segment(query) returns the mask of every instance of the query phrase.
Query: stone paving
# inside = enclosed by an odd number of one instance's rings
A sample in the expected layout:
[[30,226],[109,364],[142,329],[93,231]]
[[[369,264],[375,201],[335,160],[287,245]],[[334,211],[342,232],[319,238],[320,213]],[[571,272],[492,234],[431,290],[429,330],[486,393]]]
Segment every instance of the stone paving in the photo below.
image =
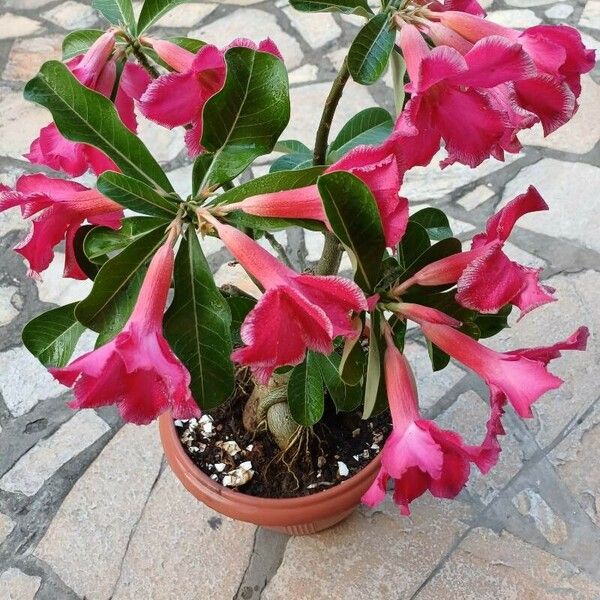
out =
[[[56,279],[63,263],[60,254],[42,282],[28,280],[22,260],[10,251],[26,227],[15,210],[0,215],[0,600],[130,599],[193,600],[201,598],[371,600],[450,598],[485,600],[600,599],[600,408],[597,375],[600,347],[593,336],[600,330],[600,143],[600,69],[584,78],[582,106],[570,125],[545,140],[537,129],[523,137],[528,144],[523,153],[503,163],[490,161],[475,171],[458,165],[441,172],[434,166],[410,172],[403,190],[415,206],[442,205],[463,240],[479,229],[496,208],[533,182],[553,209],[521,220],[508,248],[523,263],[543,267],[546,282],[557,289],[559,301],[538,310],[491,342],[495,348],[518,347],[562,338],[582,322],[588,324],[593,335],[587,354],[571,353],[552,367],[568,383],[536,405],[534,420],[524,422],[508,413],[504,451],[496,471],[488,477],[475,476],[453,504],[424,497],[415,503],[412,517],[401,518],[390,501],[377,511],[360,509],[340,527],[315,536],[291,538],[222,517],[191,499],[165,465],[155,426],[141,428],[122,424],[112,408],[75,414],[66,407],[70,394],[54,382],[20,344],[20,329],[35,313],[83,297],[90,284]],[[291,73],[294,113],[287,134],[310,144],[319,106],[357,26],[356,18],[293,13],[285,1],[225,0],[184,4],[159,23],[166,35],[187,34],[222,44],[239,35],[255,38],[271,36],[282,50]],[[49,120],[45,111],[21,99],[22,86],[44,60],[58,57],[61,37],[74,28],[101,25],[88,2],[68,0],[3,0],[0,5],[0,181],[10,183],[29,166],[21,157],[37,130]],[[415,363],[425,409],[443,425],[458,428],[469,439],[479,439],[486,410],[486,389],[476,378],[455,365],[433,377],[424,348],[416,338],[408,343],[409,358]],[[581,27],[587,46],[600,47],[600,1],[554,2],[550,0],[495,0],[487,6],[494,21],[519,27],[564,21]],[[160,158],[181,193],[188,191],[191,168],[186,166],[182,132],[170,133],[144,123],[140,135]],[[390,79],[374,89],[352,86],[341,105],[334,129],[359,110],[377,103],[391,109]],[[307,268],[320,256],[321,235],[293,230],[279,236],[297,269]],[[215,240],[206,250],[220,281],[242,277]],[[265,173],[269,160],[264,159],[253,175]]]

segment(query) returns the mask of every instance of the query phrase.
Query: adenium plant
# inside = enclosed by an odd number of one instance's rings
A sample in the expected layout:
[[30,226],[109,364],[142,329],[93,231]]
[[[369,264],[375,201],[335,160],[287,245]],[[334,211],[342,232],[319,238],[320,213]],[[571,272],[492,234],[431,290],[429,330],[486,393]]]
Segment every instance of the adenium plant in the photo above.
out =
[[[61,241],[66,245],[64,277],[94,280],[88,297],[39,315],[24,328],[24,343],[59,382],[74,389],[74,409],[115,404],[126,421],[144,425],[168,410],[174,418],[189,419],[230,399],[239,369],[250,368],[259,391],[255,414],[264,416],[276,403],[286,418],[266,421],[276,441],[285,449],[298,427],[310,428],[322,418],[326,397],[341,411],[362,410],[364,419],[389,408],[394,429],[383,447],[381,472],[363,499],[370,506],[382,501],[389,479],[394,481],[394,500],[407,515],[410,502],[428,490],[437,497],[452,498],[465,486],[472,464],[484,474],[497,463],[507,403],[522,418],[532,417],[532,405],[545,393],[562,383],[547,365],[563,351],[585,349],[586,327],[550,346],[494,352],[479,341],[502,331],[514,306],[521,316],[554,299],[553,290],[540,282],[539,271],[510,261],[503,247],[521,216],[549,208],[532,186],[500,209],[465,250],[453,235],[444,212],[430,207],[409,215],[410,198],[402,197],[402,181],[408,169],[429,164],[442,146],[446,152],[439,168],[458,162],[471,167],[520,151],[519,132],[540,122],[547,135],[568,122],[577,110],[581,75],[593,68],[594,52],[585,48],[577,31],[565,25],[541,25],[518,31],[489,22],[476,0],[383,0],[376,6],[366,0],[289,0],[298,11],[354,13],[365,19],[332,86],[311,150],[297,140],[279,140],[291,114],[286,63],[274,40],[225,40],[218,46],[188,38],[158,39],[147,30],[180,0],[146,0],[136,21],[130,0],[94,0],[94,4],[110,23],[106,31],[86,30],[70,33],[63,42],[64,61],[48,61],[25,87],[25,98],[49,109],[53,120],[31,144],[28,161],[57,172],[22,175],[13,187],[0,189],[0,211],[19,206],[24,218],[32,217],[32,230],[16,249],[27,262],[31,276],[42,277]],[[452,357],[480,376],[490,388],[490,411],[486,435],[479,445],[467,445],[457,432],[445,430],[421,416],[410,354],[403,354],[408,320],[416,323],[428,344],[433,370],[441,370]],[[166,128],[183,128],[190,159],[194,161],[192,195],[180,198],[154,157],[136,135],[138,113]],[[329,142],[330,125],[348,79],[370,86],[381,78],[389,62],[393,71],[396,117],[376,106],[360,112]],[[259,240],[292,225],[323,232],[324,252],[313,272],[296,273],[275,243],[273,254]],[[262,291],[258,300],[231,286],[217,287],[203,252],[204,236],[217,236]],[[274,151],[282,152],[268,174],[238,185],[234,183],[258,158]],[[85,328],[98,334],[95,349],[69,362]],[[353,264],[352,279],[337,274],[344,251]],[[72,180],[89,171],[97,177],[92,189]]]

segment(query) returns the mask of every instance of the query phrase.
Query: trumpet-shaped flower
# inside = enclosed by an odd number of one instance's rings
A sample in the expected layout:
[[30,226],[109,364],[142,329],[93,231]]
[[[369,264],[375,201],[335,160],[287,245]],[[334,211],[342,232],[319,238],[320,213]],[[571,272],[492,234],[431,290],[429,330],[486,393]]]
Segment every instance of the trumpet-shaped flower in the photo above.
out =
[[69,404],[73,408],[94,408],[111,404],[116,404],[124,420],[138,424],[147,424],[169,409],[174,418],[188,419],[199,416],[200,412],[189,390],[190,376],[187,370],[174,354],[163,336],[162,329],[163,314],[171,282],[174,260],[172,243],[169,239],[158,251],[152,259],[132,315],[121,333],[105,345],[80,357],[64,368],[53,368],[49,371],[60,383],[74,388],[75,399]]
[[[393,424],[393,430],[383,447],[380,471],[376,480],[363,497],[363,502],[372,507],[384,499],[387,480],[394,478],[394,500],[400,507],[402,515],[410,514],[409,504],[428,489],[435,497],[454,498],[467,483],[472,462],[483,472],[487,472],[496,463],[500,449],[487,435],[481,446],[467,445],[457,433],[439,428],[436,424],[420,417],[414,378],[406,359],[395,346],[388,330],[386,334],[387,346],[385,357],[385,374],[387,393]],[[497,426],[491,435],[497,435]]]
[[554,301],[551,288],[539,283],[539,270],[523,266],[510,260],[504,253],[503,246],[518,219],[524,215],[533,212],[547,210],[548,206],[534,187],[530,187],[526,193],[515,198],[488,220],[486,231],[477,235],[473,238],[471,250],[450,256],[429,264],[397,288],[395,292],[400,293],[414,284],[425,285],[440,285],[457,282],[457,301],[466,307],[484,313],[494,313],[510,302],[521,310],[521,316],[541,305]]
[[201,144],[203,128],[203,111],[208,100],[221,90],[225,82],[226,72],[225,52],[232,47],[245,47],[272,54],[281,59],[281,55],[275,44],[269,39],[264,40],[257,46],[249,40],[237,39],[227,47],[220,49],[213,45],[204,45],[195,54],[171,42],[146,38],[143,41],[151,44],[159,56],[176,71],[159,77],[149,85],[141,100],[140,109],[145,116],[165,127],[172,128],[179,126],[189,126],[186,136],[186,142],[190,156],[195,156],[203,151]]
[[286,365],[296,365],[302,361],[307,349],[329,354],[333,350],[332,341],[337,336],[351,337],[357,335],[351,320],[351,313],[367,310],[367,302],[361,290],[352,281],[336,276],[316,276],[297,273],[280,262],[253,240],[235,228],[219,222],[207,213],[204,218],[214,226],[222,241],[247,272],[256,279],[266,291],[242,325],[241,338],[245,346],[234,351],[232,358],[237,362],[250,365],[258,381],[266,384],[276,367]]
[[31,233],[14,249],[28,260],[30,274],[37,275],[46,269],[50,264],[54,255],[54,247],[64,239],[66,244],[64,276],[77,279],[87,278],[76,261],[73,245],[75,234],[84,221],[94,224],[107,226],[115,229],[119,227],[123,213],[121,206],[96,191],[85,187],[77,183],[48,177],[42,174],[21,176],[17,181],[15,189],[4,188],[0,190],[0,212],[12,207],[19,206],[24,218],[35,215]]

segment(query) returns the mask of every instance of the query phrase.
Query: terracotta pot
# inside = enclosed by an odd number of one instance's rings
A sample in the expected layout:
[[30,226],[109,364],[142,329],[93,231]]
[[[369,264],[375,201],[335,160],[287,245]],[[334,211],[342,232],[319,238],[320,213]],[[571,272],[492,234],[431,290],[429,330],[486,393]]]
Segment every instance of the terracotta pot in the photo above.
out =
[[181,443],[170,415],[166,413],[159,418],[160,434],[166,457],[173,471],[189,492],[206,505],[222,514],[235,519],[248,522],[292,535],[312,534],[330,527],[340,522],[350,515],[359,505],[361,497],[374,480],[378,472],[381,460],[379,455],[365,468],[347,480],[329,489],[308,496],[288,499],[271,499],[256,497],[233,491],[214,481],[197,467],[187,455]]

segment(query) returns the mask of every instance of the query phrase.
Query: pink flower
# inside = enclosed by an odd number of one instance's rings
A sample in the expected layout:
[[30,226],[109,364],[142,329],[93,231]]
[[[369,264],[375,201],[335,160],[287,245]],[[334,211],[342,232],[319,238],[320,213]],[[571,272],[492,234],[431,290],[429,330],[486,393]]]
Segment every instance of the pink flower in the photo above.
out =
[[74,388],[75,399],[69,404],[73,408],[94,408],[111,404],[116,404],[123,419],[136,424],[147,424],[169,409],[174,418],[186,419],[199,416],[200,412],[189,391],[190,375],[171,350],[163,336],[162,329],[163,314],[171,282],[174,260],[172,242],[170,238],[158,251],[152,259],[133,312],[123,331],[114,339],[105,345],[80,357],[64,368],[51,368],[50,373],[62,384]]
[[546,362],[534,356],[528,357],[526,351],[507,353],[498,353],[482,345],[465,334],[447,325],[437,324],[422,321],[420,324],[424,334],[432,343],[448,354],[474,371],[485,380],[493,393],[500,392],[506,396],[521,417],[532,417],[531,405],[547,391],[558,388],[563,381],[546,370]]
[[281,58],[279,51],[274,43],[269,39],[264,40],[257,46],[249,40],[238,39],[222,50],[213,45],[203,45],[196,55],[168,41],[144,38],[145,42],[150,43],[161,58],[177,72],[164,75],[152,82],[141,99],[140,108],[145,116],[165,127],[172,128],[180,126],[189,126],[186,136],[186,142],[190,156],[195,156],[203,151],[201,144],[203,125],[202,117],[204,108],[209,99],[222,90],[226,77],[226,65],[224,54],[230,47],[245,47],[269,53]]
[[385,373],[387,393],[394,428],[386,442],[382,452],[381,469],[377,478],[362,500],[367,505],[374,506],[383,500],[387,482],[391,476],[395,481],[393,499],[404,515],[410,514],[409,504],[428,489],[435,497],[454,498],[467,483],[472,462],[483,472],[487,472],[497,460],[500,449],[486,438],[481,446],[472,446],[465,444],[460,435],[452,431],[440,429],[433,421],[421,419],[418,407],[417,394],[414,378],[406,359],[394,345],[390,333],[386,330],[387,346],[385,357]]
[[332,342],[337,336],[352,337],[356,335],[351,318],[351,313],[367,310],[367,302],[361,290],[352,281],[336,276],[316,276],[297,273],[281,263],[253,240],[233,227],[219,222],[207,213],[201,215],[214,226],[224,244],[249,274],[254,277],[266,291],[242,325],[241,337],[246,347],[235,350],[232,359],[243,364],[250,365],[259,383],[267,383],[273,372],[278,366],[299,364],[303,359],[307,349],[329,354],[333,349]]
[[[329,167],[325,172],[345,171],[353,174],[366,184],[373,194],[380,214],[387,246],[395,247],[404,234],[408,220],[408,199],[398,196],[404,173],[394,151],[394,143],[389,140],[379,146],[359,146],[350,151],[347,155]],[[224,211],[240,210],[257,216],[315,220],[323,222],[330,230],[330,226],[319,193],[318,188],[316,184],[299,188],[263,194],[247,198],[237,203],[223,206]]]
[[33,220],[33,227],[27,238],[14,249],[28,260],[30,275],[37,275],[49,267],[54,255],[53,248],[65,238],[66,246],[64,276],[76,279],[87,279],[85,275],[78,265],[74,254],[73,243],[76,232],[85,220],[93,224],[106,226],[115,229],[119,227],[123,213],[121,206],[96,191],[74,182],[50,178],[42,174],[22,175],[18,180],[14,191],[7,188],[0,190],[0,212],[19,205],[24,218],[38,214]]
[[[68,140],[61,135],[55,124],[52,123],[41,129],[39,137],[31,144],[30,150],[26,157],[33,163],[45,165],[55,170],[62,171],[74,177],[82,175],[90,168],[97,176],[108,170],[119,171],[118,167],[104,153],[92,146]],[[85,86],[98,92],[107,97],[112,93],[117,78],[117,64],[110,56],[114,48],[115,40],[115,30],[109,30],[94,43],[85,55],[77,56],[66,64],[76,78]],[[134,112],[134,99],[139,99],[150,82],[148,74],[140,67],[132,63],[126,63],[122,72],[115,101],[116,108],[123,122],[131,131],[136,132],[137,124]]]
[[492,154],[505,135],[506,124],[503,113],[496,109],[486,91],[506,82],[530,78],[536,72],[533,64],[519,44],[498,36],[485,38],[473,46],[463,55],[457,50],[448,46],[438,46],[431,50],[416,27],[409,24],[403,24],[400,33],[400,43],[406,62],[411,82],[405,87],[412,96],[405,109],[406,118],[419,132],[413,143],[422,147],[421,152],[432,156],[440,146],[440,139],[444,140],[448,156],[443,166],[456,161],[474,167]]
[[456,300],[464,306],[482,313],[495,313],[510,302],[521,310],[521,317],[535,308],[554,300],[551,288],[542,285],[539,280],[540,269],[526,267],[512,261],[504,254],[503,246],[518,219],[525,214],[549,209],[547,205],[535,188],[531,186],[526,193],[516,197],[488,220],[486,231],[475,236],[472,242],[471,250],[450,256],[429,264],[395,289],[395,293],[399,294],[414,284],[431,286],[457,282]]

